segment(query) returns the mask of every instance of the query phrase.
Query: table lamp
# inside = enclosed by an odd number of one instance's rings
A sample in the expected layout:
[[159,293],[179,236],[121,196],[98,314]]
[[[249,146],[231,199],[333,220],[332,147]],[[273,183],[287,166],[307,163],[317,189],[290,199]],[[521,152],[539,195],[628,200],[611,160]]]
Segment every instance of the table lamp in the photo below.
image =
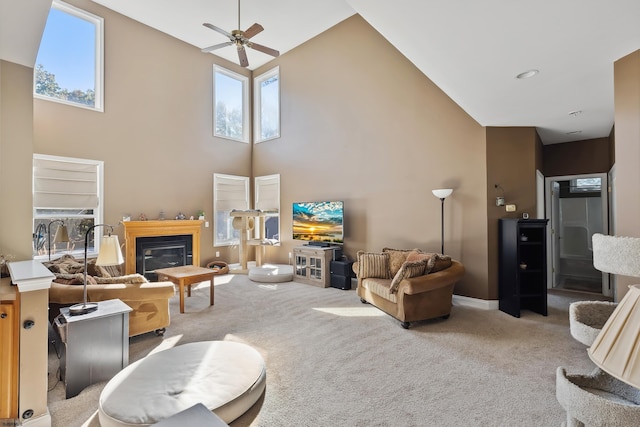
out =
[[97,227],[109,227],[108,235],[103,236],[101,242],[96,264],[102,266],[119,265],[124,262],[117,235],[112,235],[113,230],[113,226],[106,224],[98,224],[90,227],[85,234],[84,259],[83,303],[75,304],[69,308],[70,315],[79,315],[88,313],[97,310],[98,306],[97,303],[91,303],[87,302],[87,278],[88,262],[87,258],[88,248],[88,237],[91,231]]
[[54,236],[53,243],[69,242],[70,241],[67,228],[63,220],[58,219],[50,222],[47,227],[48,245],[48,256],[51,261],[51,236],[50,229],[52,224],[58,222],[62,225],[59,225]]

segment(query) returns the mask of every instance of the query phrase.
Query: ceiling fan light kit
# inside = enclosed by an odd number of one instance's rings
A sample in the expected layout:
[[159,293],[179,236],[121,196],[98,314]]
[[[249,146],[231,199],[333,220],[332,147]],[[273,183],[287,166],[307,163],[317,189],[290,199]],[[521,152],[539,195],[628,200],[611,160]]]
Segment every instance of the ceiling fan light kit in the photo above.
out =
[[239,62],[242,67],[247,67],[249,64],[245,48],[246,47],[268,54],[275,57],[279,57],[279,51],[250,41],[250,39],[264,30],[260,24],[255,23],[244,31],[240,30],[240,0],[238,0],[238,29],[228,32],[210,23],[203,23],[204,26],[213,30],[223,35],[230,41],[210,46],[202,49],[202,52],[207,53],[228,46],[235,45],[238,52]]

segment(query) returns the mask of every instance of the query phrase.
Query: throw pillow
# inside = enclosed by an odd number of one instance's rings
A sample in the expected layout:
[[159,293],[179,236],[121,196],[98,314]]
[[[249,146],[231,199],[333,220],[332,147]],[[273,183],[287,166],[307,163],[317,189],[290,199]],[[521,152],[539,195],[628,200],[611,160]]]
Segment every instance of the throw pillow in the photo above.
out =
[[432,273],[444,270],[448,268],[452,265],[452,261],[451,256],[438,254],[434,254],[433,258],[433,263],[430,272]]
[[407,257],[410,252],[423,252],[419,249],[411,249],[405,250],[389,248],[384,247],[382,251],[384,253],[388,253],[390,257],[389,264],[390,273],[390,277],[393,277],[398,271],[406,260]]
[[[53,282],[72,285],[84,285],[84,274],[82,273],[71,274],[65,273],[55,273],[56,278]],[[87,274],[87,285],[95,285],[96,283],[95,279],[91,276]]]
[[396,293],[398,289],[399,285],[402,280],[410,278],[419,276],[425,274],[425,270],[427,265],[428,260],[426,258],[416,261],[407,261],[403,264],[394,277],[392,281],[389,289],[390,293]]
[[412,251],[410,252],[409,252],[406,258],[405,262],[413,262],[423,260],[428,260],[431,258],[432,254],[425,253],[413,251]]
[[357,253],[358,271],[357,276],[361,279],[370,277],[373,278],[380,278],[389,279],[389,253],[377,253],[358,251]]
[[148,283],[148,281],[143,275],[137,274],[132,274],[116,277],[95,277],[96,283],[101,284],[137,284]]

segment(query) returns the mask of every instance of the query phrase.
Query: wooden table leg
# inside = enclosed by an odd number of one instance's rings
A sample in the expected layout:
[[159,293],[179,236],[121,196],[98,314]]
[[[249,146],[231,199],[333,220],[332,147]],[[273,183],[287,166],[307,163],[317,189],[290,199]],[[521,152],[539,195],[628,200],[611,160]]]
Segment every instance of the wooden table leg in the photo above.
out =
[[184,313],[184,280],[179,280],[179,291],[180,309],[180,313]]
[[216,277],[212,275],[210,281],[210,305],[213,306],[214,304],[214,277]]

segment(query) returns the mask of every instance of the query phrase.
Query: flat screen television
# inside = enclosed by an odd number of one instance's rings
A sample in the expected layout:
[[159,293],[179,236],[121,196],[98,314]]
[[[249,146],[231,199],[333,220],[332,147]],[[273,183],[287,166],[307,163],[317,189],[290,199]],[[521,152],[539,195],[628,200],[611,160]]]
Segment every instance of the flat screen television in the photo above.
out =
[[312,244],[316,243],[327,244],[343,244],[343,232],[344,206],[342,201],[324,201],[322,202],[307,202],[293,203],[293,239],[296,240],[308,241]]

